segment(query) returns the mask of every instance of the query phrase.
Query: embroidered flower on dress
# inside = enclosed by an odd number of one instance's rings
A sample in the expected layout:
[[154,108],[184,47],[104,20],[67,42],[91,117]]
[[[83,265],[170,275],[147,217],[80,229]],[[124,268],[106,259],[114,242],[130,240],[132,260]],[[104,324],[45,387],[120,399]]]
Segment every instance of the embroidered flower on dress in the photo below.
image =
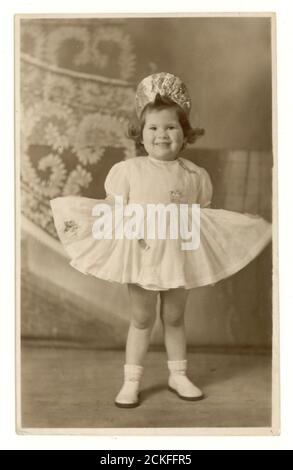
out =
[[76,232],[78,228],[78,224],[73,220],[69,220],[64,222],[64,233],[69,232],[75,233]]
[[182,192],[178,190],[171,190],[170,192],[169,190],[170,198],[171,202],[173,202],[177,203],[181,201],[182,196]]

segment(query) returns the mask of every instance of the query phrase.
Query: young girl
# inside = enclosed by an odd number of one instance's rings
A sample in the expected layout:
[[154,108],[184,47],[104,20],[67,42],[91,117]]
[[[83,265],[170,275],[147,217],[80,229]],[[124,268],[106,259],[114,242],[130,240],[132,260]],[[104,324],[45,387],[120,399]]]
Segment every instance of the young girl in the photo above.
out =
[[[105,181],[106,199],[103,203],[109,206],[112,215],[117,214],[117,206],[136,204],[145,209],[150,206],[189,208],[180,222],[195,227],[191,219],[194,212],[189,207],[200,204],[200,244],[183,248],[183,240],[175,236],[149,236],[141,227],[149,215],[139,219],[140,227],[131,238],[123,233],[123,223],[127,222],[126,211],[115,224],[120,236],[114,236],[113,224],[102,236],[93,227],[97,218],[97,200],[73,196],[54,199],[51,203],[57,232],[72,260],[70,264],[81,272],[103,279],[128,285],[131,317],[126,347],[126,359],[124,367],[124,383],[115,400],[116,406],[128,408],[139,405],[139,385],[143,370],[143,365],[155,320],[157,295],[160,295],[161,305],[160,313],[163,324],[169,371],[168,387],[184,400],[197,400],[203,398],[203,392],[187,378],[186,342],[184,326],[184,310],[190,288],[212,284],[238,271],[255,258],[271,239],[271,225],[261,218],[224,210],[209,209],[213,192],[210,177],[204,169],[181,157],[180,153],[187,143],[192,143],[204,132],[199,129],[192,129],[189,120],[191,102],[187,89],[180,79],[169,73],[158,73],[147,77],[138,85],[136,96],[136,110],[140,125],[130,129],[130,137],[143,147],[147,155],[119,162],[112,167]],[[165,235],[170,232],[172,222],[170,218],[165,218]]]

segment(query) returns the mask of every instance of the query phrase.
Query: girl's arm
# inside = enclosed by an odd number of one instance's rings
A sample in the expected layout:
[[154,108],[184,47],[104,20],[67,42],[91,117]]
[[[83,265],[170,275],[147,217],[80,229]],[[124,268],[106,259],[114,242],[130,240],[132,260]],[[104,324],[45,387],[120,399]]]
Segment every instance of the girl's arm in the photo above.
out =
[[211,207],[212,198],[213,192],[213,188],[212,184],[211,179],[207,171],[203,168],[201,168],[201,180],[200,184],[199,201],[201,208],[207,208]]
[[115,196],[123,197],[123,203],[127,204],[129,197],[130,187],[126,169],[126,161],[122,161],[115,164],[110,170],[106,178],[104,187],[106,192],[107,198],[108,201],[113,202],[115,201]]

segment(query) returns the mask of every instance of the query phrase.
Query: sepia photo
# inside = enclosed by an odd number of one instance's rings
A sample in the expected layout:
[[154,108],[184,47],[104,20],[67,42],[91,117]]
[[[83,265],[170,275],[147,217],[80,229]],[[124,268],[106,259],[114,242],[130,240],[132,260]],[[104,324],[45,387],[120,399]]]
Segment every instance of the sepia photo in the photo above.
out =
[[277,255],[277,185],[275,63],[275,18],[273,14],[140,14],[125,15],[15,15],[16,220],[17,348],[17,432],[35,434],[137,434],[188,435],[279,434],[279,358],[276,259]]

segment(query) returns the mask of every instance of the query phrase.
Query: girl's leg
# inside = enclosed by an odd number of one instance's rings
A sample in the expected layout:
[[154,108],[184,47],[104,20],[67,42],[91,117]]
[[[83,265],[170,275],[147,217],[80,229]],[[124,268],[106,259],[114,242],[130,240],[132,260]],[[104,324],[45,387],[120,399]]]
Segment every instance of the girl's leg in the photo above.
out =
[[203,392],[191,382],[186,375],[187,368],[186,351],[186,340],[184,320],[184,314],[186,303],[188,296],[188,291],[184,289],[179,288],[161,292],[161,318],[163,323],[165,343],[168,359],[168,367],[170,371],[169,382],[169,387],[178,394],[180,398],[187,400],[197,400],[203,398]]
[[146,354],[149,345],[152,329],[155,321],[156,311],[156,301],[157,293],[153,291],[149,291],[132,284],[128,284],[131,308],[131,318],[126,347],[126,362],[124,366],[124,383],[122,388],[116,398],[115,403],[118,407],[129,408],[134,407],[138,405],[138,394],[141,376],[143,369],[142,364]]
[[165,344],[168,358],[171,361],[182,360],[186,359],[186,341],[184,319],[184,313],[189,291],[182,288],[172,289],[166,291],[161,291],[161,311],[160,313],[163,325],[164,331]]
[[157,293],[154,291],[147,290],[133,284],[129,284],[128,286],[131,308],[131,318],[126,347],[126,363],[131,364],[142,365],[145,356],[149,345],[152,330],[156,316],[156,305]]

